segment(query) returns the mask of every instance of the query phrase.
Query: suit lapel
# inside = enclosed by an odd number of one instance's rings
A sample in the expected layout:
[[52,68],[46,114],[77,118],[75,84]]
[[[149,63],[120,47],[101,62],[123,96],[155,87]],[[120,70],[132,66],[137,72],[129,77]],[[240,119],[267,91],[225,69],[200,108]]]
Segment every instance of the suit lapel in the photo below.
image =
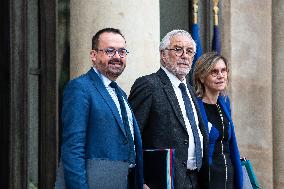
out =
[[229,107],[228,109],[225,103],[224,99],[225,98],[219,95],[218,100],[219,103],[221,107],[225,113],[226,116],[230,123],[231,122],[232,124],[232,121],[231,116],[229,112]]
[[126,138],[126,131],[125,131],[123,123],[121,118],[119,114],[119,112],[113,100],[108,92],[105,87],[101,79],[96,72],[92,69],[89,69],[91,70],[87,73],[93,81],[93,83],[99,93],[111,110],[118,124],[125,136]]
[[171,82],[170,80],[164,71],[160,68],[157,73],[160,78],[160,79],[163,84],[163,86],[162,86],[173,109],[180,123],[186,132],[188,132],[187,131],[184,120],[179,104]]
[[[199,128],[203,136],[207,136],[209,135],[208,131],[208,127],[205,125],[209,123],[208,122],[206,123],[205,124],[202,118],[201,111],[194,93],[191,86],[187,83],[187,86],[193,102],[197,113],[197,115],[199,122]],[[205,113],[205,110],[204,111]],[[206,113],[205,114],[206,116]]]
[[209,132],[208,125],[208,121],[205,109],[203,103],[202,99],[200,98],[197,99],[198,106],[201,116],[201,117],[203,121],[203,123],[207,132],[208,134]]

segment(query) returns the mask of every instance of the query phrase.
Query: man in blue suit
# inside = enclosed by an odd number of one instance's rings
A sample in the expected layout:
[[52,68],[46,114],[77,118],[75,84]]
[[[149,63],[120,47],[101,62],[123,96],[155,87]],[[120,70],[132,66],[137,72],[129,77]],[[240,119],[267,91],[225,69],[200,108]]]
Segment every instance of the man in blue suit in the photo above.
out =
[[91,189],[95,188],[106,189],[123,189],[132,188],[139,189],[143,188],[143,168],[141,138],[138,126],[134,116],[128,104],[126,95],[123,91],[115,82],[126,66],[126,56],[128,52],[126,49],[126,42],[124,37],[118,29],[110,28],[106,28],[99,31],[93,36],[90,57],[93,63],[93,67],[85,74],[69,82],[65,89],[63,98],[62,121],[63,125],[61,153],[61,160],[57,175],[56,188],[81,189]]

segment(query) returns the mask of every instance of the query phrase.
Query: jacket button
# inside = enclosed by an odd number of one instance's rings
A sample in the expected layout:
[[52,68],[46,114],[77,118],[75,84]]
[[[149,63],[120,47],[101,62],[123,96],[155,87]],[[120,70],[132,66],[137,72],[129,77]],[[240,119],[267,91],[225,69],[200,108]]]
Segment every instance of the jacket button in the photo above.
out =
[[184,167],[187,167],[187,163],[185,162],[182,163]]
[[188,140],[185,139],[184,142],[185,146],[186,145],[188,144]]

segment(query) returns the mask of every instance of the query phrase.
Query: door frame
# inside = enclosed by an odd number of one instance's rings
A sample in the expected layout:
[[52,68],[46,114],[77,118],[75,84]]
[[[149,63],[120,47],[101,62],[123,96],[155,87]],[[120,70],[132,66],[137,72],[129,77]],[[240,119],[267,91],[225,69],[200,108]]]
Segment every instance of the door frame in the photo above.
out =
[[10,54],[9,81],[10,85],[9,94],[9,121],[7,129],[9,134],[9,153],[8,157],[9,161],[9,189],[26,188],[28,184],[28,163],[27,156],[28,150],[27,146],[28,134],[28,92],[28,74],[39,74],[39,120],[38,127],[39,131],[38,142],[39,146],[38,153],[38,188],[53,188],[55,177],[56,168],[58,160],[58,130],[58,87],[56,56],[56,0],[38,0],[37,3],[39,13],[37,18],[38,24],[38,58],[40,69],[34,70],[29,70],[28,63],[28,50],[29,46],[28,39],[28,26],[29,22],[28,17],[28,0],[15,0],[9,1],[10,39]]

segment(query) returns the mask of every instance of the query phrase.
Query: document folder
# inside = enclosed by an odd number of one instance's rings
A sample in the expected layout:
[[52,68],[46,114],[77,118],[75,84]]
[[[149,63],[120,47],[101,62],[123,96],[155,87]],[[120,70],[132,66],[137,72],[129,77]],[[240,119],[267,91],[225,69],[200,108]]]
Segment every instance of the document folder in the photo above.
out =
[[174,155],[174,150],[172,149],[147,149],[143,151],[144,169],[144,179],[146,184],[152,189],[173,189],[174,187],[173,179],[174,177],[174,169],[173,165]]

